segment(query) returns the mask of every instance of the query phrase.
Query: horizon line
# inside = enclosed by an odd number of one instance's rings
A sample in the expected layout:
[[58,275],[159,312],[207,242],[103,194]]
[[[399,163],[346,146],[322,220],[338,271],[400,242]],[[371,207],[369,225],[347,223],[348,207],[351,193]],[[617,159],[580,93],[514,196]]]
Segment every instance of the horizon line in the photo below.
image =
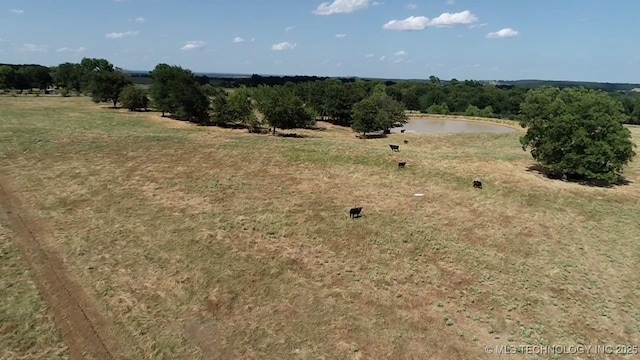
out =
[[[283,74],[247,73],[206,72],[198,71],[193,71],[193,75],[236,75],[249,77],[256,75],[266,77],[307,77],[330,78],[349,78],[394,81],[392,80],[406,81],[429,81],[429,78],[392,78],[374,77],[358,76],[354,75],[336,76],[319,75]],[[595,81],[577,80],[523,79],[513,79],[509,80],[501,79],[465,79],[461,80],[456,78],[446,80],[441,78],[438,78],[442,81],[449,82],[455,79],[460,82],[467,81],[492,82],[490,81],[501,82],[521,82],[526,81],[549,82],[562,82],[585,83],[601,84],[622,85],[640,85],[640,83],[624,82],[603,82]],[[132,73],[150,73],[152,70],[140,70],[126,69],[122,68],[124,71]]]

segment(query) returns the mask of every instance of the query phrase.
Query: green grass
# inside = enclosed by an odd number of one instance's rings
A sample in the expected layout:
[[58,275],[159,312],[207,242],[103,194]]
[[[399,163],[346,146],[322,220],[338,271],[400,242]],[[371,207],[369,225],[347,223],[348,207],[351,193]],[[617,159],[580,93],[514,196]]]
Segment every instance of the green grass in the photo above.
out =
[[[82,98],[0,98],[3,120],[0,124],[0,168],[19,189],[30,211],[54,229],[45,241],[65,255],[67,269],[81,283],[106,316],[114,320],[122,354],[134,358],[399,358],[482,358],[484,345],[523,344],[639,344],[640,275],[635,271],[640,254],[637,198],[640,169],[637,160],[625,172],[632,184],[607,190],[548,180],[526,169],[534,163],[518,143],[519,134],[447,135],[391,135],[389,139],[357,140],[351,132],[326,125],[326,131],[299,130],[307,138],[287,138],[195,126],[160,118],[157,114],[115,111],[99,107]],[[349,221],[348,209],[355,205],[364,206],[365,218]],[[399,153],[392,153],[387,144],[407,138]],[[486,188],[474,192],[470,181],[479,175]],[[407,161],[407,169],[397,170],[397,161]],[[632,129],[636,142],[640,131]]]

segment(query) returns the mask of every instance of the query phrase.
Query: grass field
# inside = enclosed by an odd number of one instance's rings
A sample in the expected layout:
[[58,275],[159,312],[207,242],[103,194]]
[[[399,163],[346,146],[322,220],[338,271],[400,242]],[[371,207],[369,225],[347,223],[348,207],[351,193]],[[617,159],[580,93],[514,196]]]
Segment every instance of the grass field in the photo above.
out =
[[[324,130],[298,130],[299,138],[249,134],[245,131],[201,127],[161,118],[156,114],[109,110],[81,98],[43,97],[0,97],[0,173],[21,199],[21,211],[30,214],[40,243],[60,256],[64,272],[79,285],[88,301],[106,320],[103,329],[118,359],[494,359],[483,352],[486,345],[640,345],[640,203],[640,162],[634,162],[625,172],[632,184],[607,190],[547,179],[528,169],[534,162],[518,143],[519,134],[391,135],[389,139],[358,140],[351,131],[321,123]],[[3,229],[0,289],[0,347],[65,356],[61,338],[53,332],[51,319],[25,271],[26,262],[20,260],[16,237]],[[36,333],[6,331],[5,318],[11,323],[27,321]],[[364,218],[349,220],[348,208],[363,205]],[[475,192],[470,183],[478,175],[486,188]],[[393,154],[387,144],[410,140]],[[407,161],[407,169],[396,170],[397,161]],[[640,138],[640,130],[632,129],[636,143]],[[511,355],[508,359],[536,357]]]

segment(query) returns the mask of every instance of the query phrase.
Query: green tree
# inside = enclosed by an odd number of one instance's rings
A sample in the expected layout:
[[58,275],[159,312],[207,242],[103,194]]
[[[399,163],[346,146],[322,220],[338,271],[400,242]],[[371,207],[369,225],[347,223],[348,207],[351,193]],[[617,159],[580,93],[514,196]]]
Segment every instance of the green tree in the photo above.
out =
[[251,95],[247,88],[241,87],[229,95],[229,105],[232,116],[234,121],[239,121],[245,124],[248,124],[253,126],[257,125],[256,121],[257,119],[254,113],[253,102]]
[[123,73],[116,71],[96,71],[91,75],[91,79],[88,88],[91,93],[92,100],[97,103],[104,102],[113,102],[113,108],[116,108],[122,91],[126,86],[132,84],[131,80]]
[[209,123],[209,110],[210,104],[209,97],[205,91],[209,91],[207,85],[203,88],[191,71],[178,66],[172,66],[161,63],[156,66],[150,75],[152,82],[150,89],[151,99],[156,110],[161,111],[164,117],[166,113],[170,113],[179,118],[185,120],[201,123]]
[[229,93],[223,89],[211,86],[204,85],[203,90],[209,98],[210,100],[211,119],[212,123],[218,125],[228,123],[233,120],[233,116],[231,112],[229,101]]
[[449,114],[449,109],[447,103],[443,103],[441,104],[436,104],[432,105],[427,109],[427,113],[432,114],[445,114],[443,115]]
[[356,132],[362,132],[365,137],[367,133],[368,133],[384,130],[378,120],[378,110],[376,98],[373,96],[362,100],[354,105],[353,110],[353,118],[352,129]]
[[640,99],[635,99],[635,103],[630,115],[630,121],[628,121],[632,124],[640,124]]
[[82,91],[90,91],[91,84],[93,77],[95,73],[104,71],[109,72],[115,71],[114,67],[109,61],[105,59],[93,58],[83,58],[80,63],[81,73],[81,85]]
[[28,83],[28,88],[33,88],[46,89],[52,82],[52,78],[50,74],[50,68],[38,65],[28,66],[21,67],[18,71],[19,74],[22,74]]
[[381,89],[377,89],[372,95],[355,104],[353,108],[353,120],[352,129],[356,132],[362,132],[365,137],[368,132],[382,131],[388,132],[390,128],[402,126],[409,120],[406,115],[404,106],[399,102],[387,95],[385,91]]
[[209,99],[202,89],[202,87],[196,80],[194,75],[191,71],[177,67],[173,68],[173,74],[168,83],[169,91],[169,96],[170,110],[172,114],[181,119],[199,123],[209,123],[209,117],[208,111],[210,106]]
[[488,106],[483,109],[479,109],[477,106],[473,105],[469,105],[465,111],[464,115],[468,116],[477,117],[486,117],[490,118],[495,116],[493,112],[492,106]]
[[76,64],[67,62],[59,65],[53,69],[53,80],[56,85],[63,88],[68,90],[73,89],[77,91],[81,91],[82,77],[82,68],[80,64]]
[[263,115],[264,121],[270,125],[274,136],[277,128],[284,129],[304,128],[311,126],[315,123],[315,115],[312,109],[305,106],[301,99],[291,90],[281,86],[275,86],[271,87],[261,86],[254,91],[257,110]]
[[149,103],[149,99],[145,90],[141,88],[134,85],[126,85],[122,90],[120,96],[120,100],[123,106],[131,111],[135,111],[140,109],[147,110]]
[[170,80],[173,78],[174,68],[166,64],[162,63],[156,66],[153,71],[150,72],[150,77],[152,81],[150,88],[150,92],[152,103],[156,110],[161,112],[164,118],[165,113],[175,110],[170,97],[169,84]]
[[16,70],[9,66],[2,65],[4,66],[0,66],[0,89],[11,89],[15,88],[16,76]]
[[579,88],[569,88],[561,89],[545,86],[528,92],[522,107],[521,126],[527,128],[527,133],[520,140],[524,151],[530,148],[532,157],[543,166],[552,171],[577,179],[597,180],[609,184],[619,180],[623,169],[635,155],[635,145],[632,141],[630,131],[622,125],[627,118],[621,103],[602,91]]

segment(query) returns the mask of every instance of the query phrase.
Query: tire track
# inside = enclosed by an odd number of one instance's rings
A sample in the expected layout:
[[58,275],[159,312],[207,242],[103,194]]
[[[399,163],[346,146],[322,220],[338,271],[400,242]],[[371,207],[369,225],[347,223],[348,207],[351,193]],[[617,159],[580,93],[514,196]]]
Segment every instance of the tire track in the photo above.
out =
[[99,312],[89,302],[81,287],[72,281],[66,272],[62,259],[38,240],[39,228],[37,222],[31,219],[23,209],[19,198],[6,179],[0,175],[0,220],[7,224],[14,233],[24,260],[28,263],[33,278],[40,292],[50,308],[63,339],[69,349],[70,356],[74,359],[110,360],[119,358],[111,349],[118,349],[115,340],[109,337],[109,326]]

